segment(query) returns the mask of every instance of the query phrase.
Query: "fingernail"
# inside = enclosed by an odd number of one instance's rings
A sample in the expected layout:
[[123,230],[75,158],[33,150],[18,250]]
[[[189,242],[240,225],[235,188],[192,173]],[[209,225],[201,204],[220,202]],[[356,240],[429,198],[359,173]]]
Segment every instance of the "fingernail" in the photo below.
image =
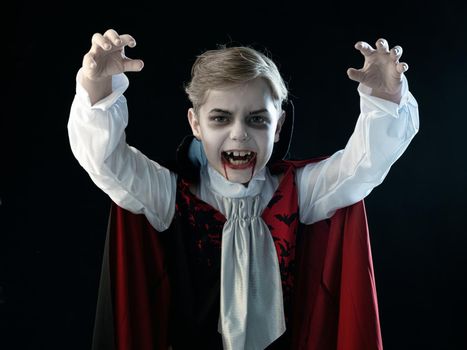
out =
[[119,45],[123,42],[119,39],[116,39],[115,42],[116,45]]
[[136,42],[134,41],[130,41],[129,44],[130,47],[134,47],[136,44]]
[[105,44],[104,45],[104,49],[108,50],[111,49],[111,45],[107,43]]

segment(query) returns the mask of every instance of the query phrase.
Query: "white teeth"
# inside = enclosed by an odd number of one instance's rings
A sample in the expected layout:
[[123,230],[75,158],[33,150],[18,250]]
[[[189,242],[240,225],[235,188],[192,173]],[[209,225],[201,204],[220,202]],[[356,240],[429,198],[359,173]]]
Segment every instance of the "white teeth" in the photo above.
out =
[[224,152],[229,156],[247,156],[251,155],[252,152],[248,151],[226,151],[228,152]]
[[[248,151],[224,151],[225,157],[225,158],[230,164],[235,165],[241,165],[249,163],[252,159],[254,152]],[[239,158],[244,158],[242,159],[238,159]]]

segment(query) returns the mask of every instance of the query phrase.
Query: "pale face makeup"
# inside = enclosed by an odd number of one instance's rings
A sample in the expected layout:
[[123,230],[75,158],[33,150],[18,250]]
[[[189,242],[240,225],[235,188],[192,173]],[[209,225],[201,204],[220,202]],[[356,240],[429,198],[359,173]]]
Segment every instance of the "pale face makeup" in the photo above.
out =
[[260,77],[244,84],[208,91],[205,102],[201,107],[197,117],[192,107],[188,112],[188,117],[194,136],[201,140],[208,161],[212,168],[218,172],[231,182],[247,184],[255,174],[266,165],[272,154],[274,143],[279,140],[279,134],[284,118],[284,113],[274,103],[269,86],[265,80]]

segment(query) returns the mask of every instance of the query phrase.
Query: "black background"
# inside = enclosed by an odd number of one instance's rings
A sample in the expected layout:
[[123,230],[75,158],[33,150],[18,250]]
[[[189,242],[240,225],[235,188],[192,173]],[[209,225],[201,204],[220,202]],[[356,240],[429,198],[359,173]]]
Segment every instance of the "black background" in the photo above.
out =
[[346,68],[362,66],[363,58],[352,46],[361,39],[372,44],[380,37],[386,38],[391,46],[398,44],[404,48],[403,60],[411,66],[407,73],[410,89],[420,105],[420,132],[383,182],[366,199],[385,349],[466,349],[467,240],[464,225],[467,170],[465,153],[467,54],[467,11],[462,2],[348,2],[330,1],[320,4],[300,5],[291,1],[275,2],[219,2],[211,4],[158,3],[73,2],[51,5],[44,2],[29,3],[18,1],[13,11],[3,13],[15,19],[3,32],[3,105],[1,118],[0,207],[0,349],[90,349],[91,338],[109,200],[93,183],[70,153],[66,125],[75,87],[75,76],[93,33],[111,28],[135,36],[138,46],[127,51],[127,56],[144,59],[146,68],[140,73],[129,73],[130,86],[126,93],[130,111],[127,141],[151,157],[171,157],[181,138],[189,132],[185,114],[189,105],[183,90],[196,54],[224,43],[244,44],[268,51],[279,67],[288,84],[295,107],[296,124],[291,154],[299,158],[328,155],[344,146],[353,129],[360,108],[355,83],[346,77]]

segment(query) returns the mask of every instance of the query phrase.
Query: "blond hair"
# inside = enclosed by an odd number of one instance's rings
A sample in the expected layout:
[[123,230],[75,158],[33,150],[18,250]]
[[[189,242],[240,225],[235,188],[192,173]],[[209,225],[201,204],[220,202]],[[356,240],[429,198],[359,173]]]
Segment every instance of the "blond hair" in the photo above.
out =
[[227,47],[223,46],[218,49],[206,51],[197,57],[192,67],[191,74],[191,81],[185,86],[185,90],[191,102],[196,113],[205,101],[207,93],[210,89],[216,89],[244,83],[259,77],[265,79],[271,90],[272,96],[280,109],[283,102],[287,100],[288,91],[276,65],[271,59],[261,52],[249,47],[243,46]]

